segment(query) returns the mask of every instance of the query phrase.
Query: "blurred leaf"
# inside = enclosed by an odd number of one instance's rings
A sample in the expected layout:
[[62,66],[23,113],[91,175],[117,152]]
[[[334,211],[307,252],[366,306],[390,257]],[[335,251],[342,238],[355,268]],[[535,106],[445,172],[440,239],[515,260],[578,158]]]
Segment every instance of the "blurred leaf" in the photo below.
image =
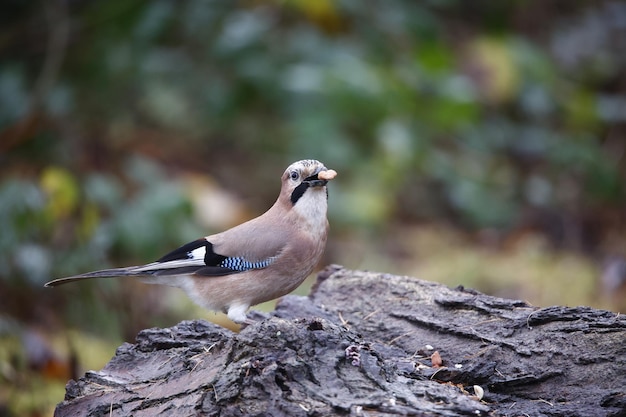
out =
[[77,234],[79,239],[84,241],[92,236],[96,231],[101,222],[101,218],[100,213],[96,205],[85,205],[82,212],[79,229]]
[[123,204],[123,194],[122,185],[115,179],[112,176],[108,175],[94,173],[86,176],[83,187],[87,200],[101,207],[107,208],[111,211]]
[[285,3],[301,11],[311,20],[320,24],[320,25],[329,29],[337,29],[340,23],[338,14],[335,8],[335,2],[331,0],[287,0]]
[[596,101],[595,96],[592,92],[577,88],[564,104],[566,106],[567,114],[567,121],[570,127],[574,129],[595,129],[598,125],[598,115],[596,111]]
[[473,78],[477,88],[488,101],[494,103],[500,103],[511,100],[518,90],[520,75],[508,45],[502,40],[491,38],[479,38],[468,44],[467,58],[470,76]]
[[17,247],[14,253],[14,261],[17,269],[33,284],[41,285],[50,275],[52,261],[50,252],[46,247],[35,244],[24,244]]
[[26,113],[28,109],[30,101],[26,89],[24,75],[21,69],[16,66],[4,66],[0,70],[0,103],[4,103],[0,108],[0,128],[23,117]]
[[441,74],[451,74],[454,68],[455,62],[456,61],[451,50],[438,40],[427,42],[421,42],[417,50],[417,59],[421,68],[434,75]]
[[58,167],[49,167],[41,174],[41,185],[48,198],[47,209],[53,220],[68,217],[76,207],[78,203],[78,199],[79,195],[77,182],[70,172]]

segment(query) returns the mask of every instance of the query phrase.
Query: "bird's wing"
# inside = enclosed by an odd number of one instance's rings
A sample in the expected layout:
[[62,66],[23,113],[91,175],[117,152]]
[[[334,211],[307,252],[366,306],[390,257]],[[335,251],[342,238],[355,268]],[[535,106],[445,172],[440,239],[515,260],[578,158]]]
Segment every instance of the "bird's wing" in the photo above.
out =
[[79,280],[98,278],[128,277],[171,276],[191,274],[198,276],[220,276],[243,272],[248,270],[265,268],[273,262],[280,251],[273,252],[273,254],[262,259],[243,255],[245,254],[227,256],[215,253],[213,243],[205,238],[201,238],[180,247],[165,255],[155,262],[144,265],[94,271],[78,275],[56,279],[45,284],[47,288]]
[[[206,240],[212,243],[212,253],[218,253],[221,258],[217,265],[239,272],[252,269],[261,269],[270,265],[286,252],[290,242],[294,237],[284,218],[275,219],[267,212],[261,216],[234,227],[224,232],[206,237]],[[207,265],[215,265],[215,263],[207,263]]]
[[[278,239],[274,233],[253,233],[251,237],[247,239],[240,235],[242,230],[236,228],[229,230],[235,233],[223,233],[195,240],[176,249],[162,257],[155,262],[144,265],[95,271],[73,276],[57,279],[44,284],[49,287],[79,280],[95,278],[124,277],[173,276],[190,274],[206,277],[227,275],[267,267],[273,263],[283,250],[285,246],[284,240]],[[261,232],[253,226],[251,232]]]
[[214,244],[206,238],[202,238],[180,247],[164,256],[155,262],[142,266],[133,268],[134,272],[138,274],[156,275],[160,276],[190,274],[201,276],[219,276],[242,272],[247,270],[264,268],[273,263],[280,250],[261,251],[269,255],[261,257],[248,255],[243,251],[238,254],[221,255],[214,250]]

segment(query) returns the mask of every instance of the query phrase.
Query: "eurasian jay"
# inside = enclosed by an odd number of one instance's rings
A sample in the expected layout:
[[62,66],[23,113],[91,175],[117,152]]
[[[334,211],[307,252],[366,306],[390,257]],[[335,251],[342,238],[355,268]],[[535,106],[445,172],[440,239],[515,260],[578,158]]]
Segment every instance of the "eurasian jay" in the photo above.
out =
[[283,296],[298,287],[312,271],[322,256],[326,244],[328,228],[327,211],[327,183],[337,175],[336,171],[327,169],[321,162],[314,160],[303,160],[291,164],[282,175],[282,186],[277,200],[272,207],[260,216],[220,233],[204,237],[186,244],[162,257],[155,262],[144,265],[95,271],[59,279],[46,283],[47,288],[83,279],[113,277],[133,277],[147,283],[171,286],[181,288],[195,303],[209,310],[225,312],[231,320],[237,323],[247,323],[246,311],[251,306]]

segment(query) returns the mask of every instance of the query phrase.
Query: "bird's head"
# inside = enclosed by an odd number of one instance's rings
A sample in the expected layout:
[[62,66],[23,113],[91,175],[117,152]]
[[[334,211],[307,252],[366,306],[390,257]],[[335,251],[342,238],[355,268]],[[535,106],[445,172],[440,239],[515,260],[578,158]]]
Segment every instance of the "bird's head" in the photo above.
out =
[[326,184],[337,175],[336,171],[327,169],[324,164],[316,160],[301,160],[290,165],[281,177],[282,183],[281,197],[288,198],[293,207],[307,195],[313,196],[313,194],[326,196]]

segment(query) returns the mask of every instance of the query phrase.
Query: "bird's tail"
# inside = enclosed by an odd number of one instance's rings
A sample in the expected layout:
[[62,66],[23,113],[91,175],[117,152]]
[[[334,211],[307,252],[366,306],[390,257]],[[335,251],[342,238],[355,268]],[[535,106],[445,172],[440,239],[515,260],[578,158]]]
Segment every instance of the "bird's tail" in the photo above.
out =
[[132,267],[116,268],[94,271],[68,277],[61,278],[48,282],[43,286],[48,287],[53,287],[71,282],[87,279],[102,278],[109,278],[131,276],[138,277],[147,275],[145,273],[136,271],[136,266]]

